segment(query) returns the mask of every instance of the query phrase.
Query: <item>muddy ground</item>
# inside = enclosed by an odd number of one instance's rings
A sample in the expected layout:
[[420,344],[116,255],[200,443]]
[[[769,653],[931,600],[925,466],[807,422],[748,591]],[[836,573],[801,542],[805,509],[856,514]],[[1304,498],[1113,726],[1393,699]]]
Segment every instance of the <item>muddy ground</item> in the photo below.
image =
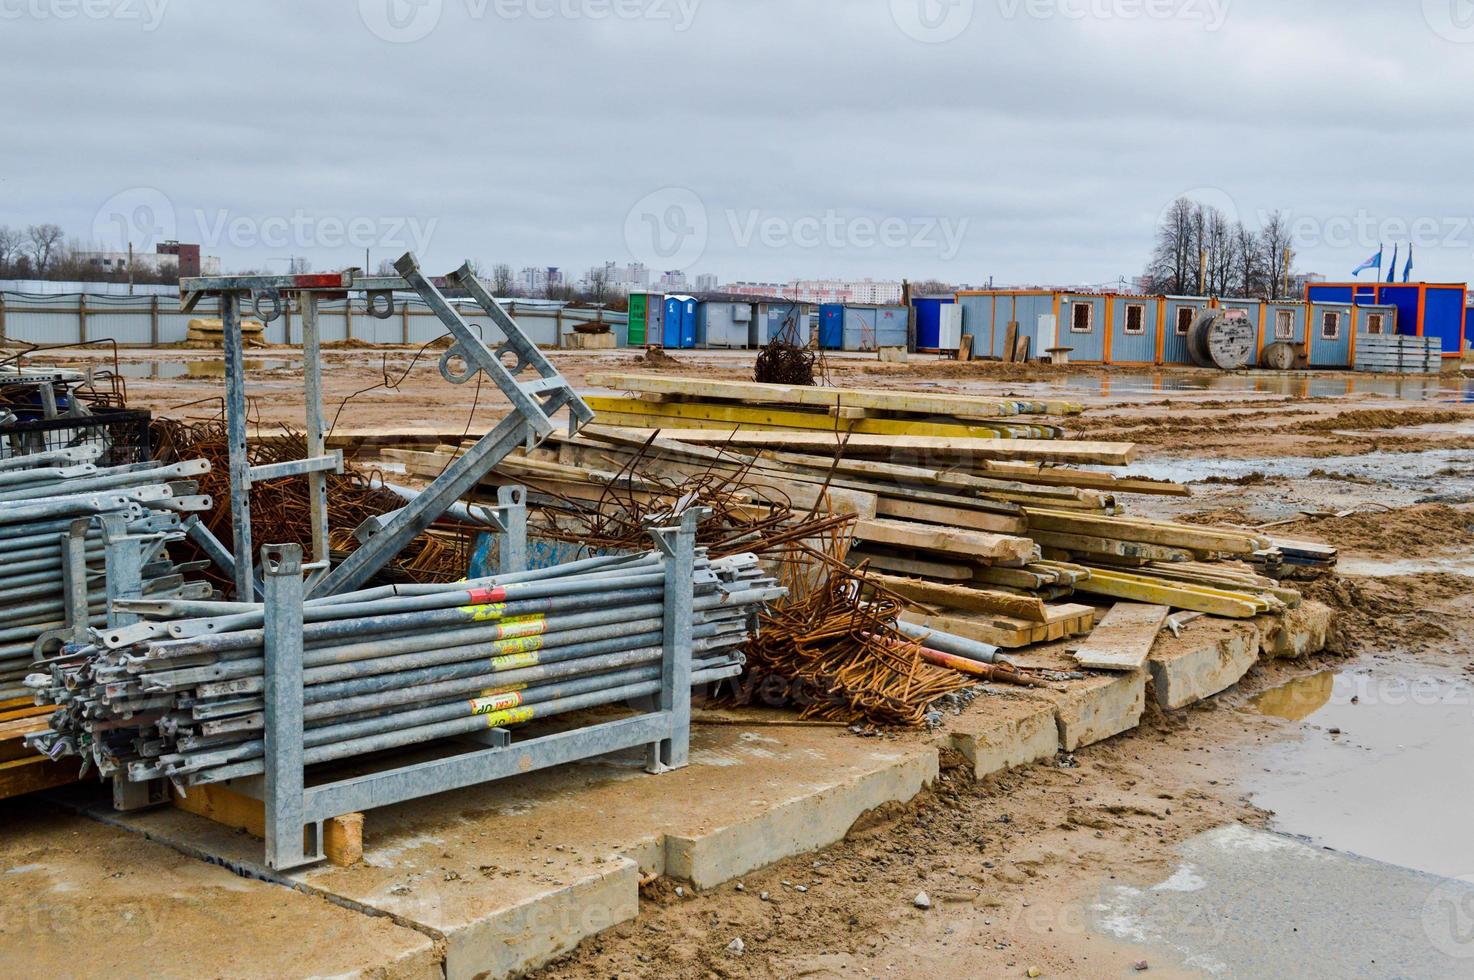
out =
[[[1335,648],[1312,662],[1260,664],[1235,688],[1196,707],[1166,715],[1152,709],[1138,730],[1052,761],[974,782],[956,759],[932,789],[908,806],[870,814],[839,844],[700,895],[660,879],[645,888],[641,917],[601,935],[541,972],[550,977],[988,976],[1105,977],[1134,975],[1144,958],[1152,976],[1198,975],[1164,954],[1118,944],[1090,926],[1087,909],[1095,896],[1116,881],[1146,886],[1172,874],[1175,844],[1227,821],[1272,828],[1275,816],[1254,805],[1249,787],[1270,746],[1305,736],[1301,723],[1254,712],[1253,695],[1339,663],[1434,665],[1471,675],[1474,638],[1474,409],[1461,379],[1358,379],[1346,374],[1226,377],[1188,370],[1143,372],[928,363],[895,366],[839,357],[828,364],[835,384],[1077,398],[1090,408],[1069,429],[1088,438],[1136,441],[1142,450],[1132,471],[1193,482],[1192,499],[1132,497],[1125,501],[1133,513],[1256,527],[1277,535],[1334,543],[1355,572],[1303,584],[1304,591],[1338,609]],[[367,391],[347,401],[338,424],[355,428],[478,425],[496,415],[487,391],[473,415],[471,391],[447,386],[434,372],[435,354],[396,349],[329,351],[326,375],[330,418],[342,398],[391,378],[398,386]],[[159,411],[219,395],[218,352],[126,353],[130,373],[129,386],[132,402]],[[677,364],[621,353],[554,355],[558,366],[581,387],[592,369],[657,370],[724,378],[749,378],[750,356],[682,355]],[[263,423],[294,423],[299,386],[290,351],[256,351],[251,390]],[[924,891],[931,908],[915,906]]]

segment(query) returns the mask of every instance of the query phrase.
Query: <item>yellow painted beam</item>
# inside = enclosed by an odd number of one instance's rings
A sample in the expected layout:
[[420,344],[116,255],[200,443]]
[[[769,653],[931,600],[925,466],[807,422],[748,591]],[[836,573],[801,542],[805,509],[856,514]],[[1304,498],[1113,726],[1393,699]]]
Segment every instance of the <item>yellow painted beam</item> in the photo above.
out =
[[873,418],[836,418],[828,415],[763,406],[747,406],[719,403],[685,402],[657,403],[631,398],[588,397],[584,400],[602,420],[609,415],[649,417],[648,427],[658,427],[676,420],[705,424],[717,422],[750,427],[850,432],[885,435],[951,436],[977,438],[996,438],[1017,433],[1031,437],[1046,436],[1049,430],[1036,426],[1006,424],[988,425]]

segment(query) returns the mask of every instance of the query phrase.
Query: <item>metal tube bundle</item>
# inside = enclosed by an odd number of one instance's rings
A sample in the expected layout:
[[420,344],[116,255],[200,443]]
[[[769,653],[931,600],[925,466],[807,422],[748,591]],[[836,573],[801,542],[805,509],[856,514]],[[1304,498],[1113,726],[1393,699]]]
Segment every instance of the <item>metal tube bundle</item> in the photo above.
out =
[[[597,558],[558,567],[454,584],[380,587],[303,603],[303,712],[305,764],[314,764],[649,697],[661,689],[665,564],[672,559],[650,554]],[[146,619],[134,626],[93,631],[94,644],[73,646],[28,680],[39,701],[58,704],[50,730],[31,739],[47,755],[81,754],[103,772],[138,782],[163,776],[194,786],[263,772],[266,684],[264,610],[260,604],[147,599],[120,602],[118,608]],[[750,554],[712,560],[698,552],[694,568],[692,686],[740,674],[744,660],[741,649],[757,628],[757,613],[784,592]]]
[[50,645],[106,622],[109,598],[121,595],[185,599],[208,597],[209,586],[184,582],[189,567],[171,563],[164,545],[183,536],[179,513],[208,508],[210,499],[197,495],[193,477],[209,470],[203,460],[167,466],[150,462],[102,469],[92,464],[102,450],[96,445],[7,458],[0,470],[0,701],[30,693],[22,683],[33,661]]

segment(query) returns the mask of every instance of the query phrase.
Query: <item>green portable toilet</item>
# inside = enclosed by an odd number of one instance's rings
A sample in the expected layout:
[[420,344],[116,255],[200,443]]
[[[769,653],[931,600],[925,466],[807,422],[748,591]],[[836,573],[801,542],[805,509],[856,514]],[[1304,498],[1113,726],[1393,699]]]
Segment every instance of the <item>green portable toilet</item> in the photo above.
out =
[[647,312],[647,305],[648,295],[644,293],[630,293],[629,298],[628,323],[628,334],[627,343],[633,346],[646,344]]

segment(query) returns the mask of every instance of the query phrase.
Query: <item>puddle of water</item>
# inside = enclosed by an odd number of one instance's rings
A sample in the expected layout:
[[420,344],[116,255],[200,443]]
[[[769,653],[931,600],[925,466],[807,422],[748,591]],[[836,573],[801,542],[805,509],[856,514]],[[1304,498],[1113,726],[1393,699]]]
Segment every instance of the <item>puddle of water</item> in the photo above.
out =
[[1218,459],[1208,458],[1138,462],[1126,467],[1107,467],[1111,472],[1182,482],[1200,482],[1209,478],[1232,479],[1254,473],[1261,473],[1268,477],[1304,478],[1316,470],[1342,477],[1373,481],[1386,485],[1436,489],[1440,492],[1451,492],[1459,487],[1474,487],[1474,449],[1437,449],[1408,453],[1373,452],[1368,454],[1321,457],[1286,457],[1243,459]]
[[1474,753],[1469,752],[1474,724],[1474,685],[1460,672],[1438,667],[1376,664],[1330,675],[1329,692],[1325,674],[1304,678],[1255,699],[1253,710],[1306,722],[1297,737],[1263,749],[1249,782],[1254,803],[1275,813],[1274,829],[1309,839],[1315,843],[1408,868],[1451,877],[1474,874],[1474,835],[1469,834],[1469,815],[1474,812]]
[[1285,685],[1265,691],[1252,699],[1249,706],[1251,710],[1264,715],[1295,721],[1303,720],[1328,704],[1332,696],[1336,673],[1331,670],[1295,679]]
[[[119,373],[128,378],[148,379],[203,378],[224,378],[224,359],[199,359],[186,361],[168,361],[145,363],[140,362],[124,363],[120,365]],[[284,359],[258,359],[244,359],[243,364],[247,371],[259,371],[301,366],[301,362]]]
[[1474,577],[1474,557],[1442,558],[1426,558],[1389,561],[1385,560],[1344,556],[1338,559],[1337,569],[1340,574],[1367,577],[1388,577],[1435,573],[1451,574]]
[[1157,395],[1176,392],[1211,392],[1257,394],[1282,397],[1325,398],[1359,394],[1377,394],[1409,401],[1474,402],[1474,377],[1455,375],[1396,377],[1370,376],[1341,371],[1288,373],[1270,372],[1178,375],[1144,370],[1113,372],[1105,376],[1069,376],[1049,382],[1012,382],[1005,387],[1015,391],[1066,390],[1089,396]]

